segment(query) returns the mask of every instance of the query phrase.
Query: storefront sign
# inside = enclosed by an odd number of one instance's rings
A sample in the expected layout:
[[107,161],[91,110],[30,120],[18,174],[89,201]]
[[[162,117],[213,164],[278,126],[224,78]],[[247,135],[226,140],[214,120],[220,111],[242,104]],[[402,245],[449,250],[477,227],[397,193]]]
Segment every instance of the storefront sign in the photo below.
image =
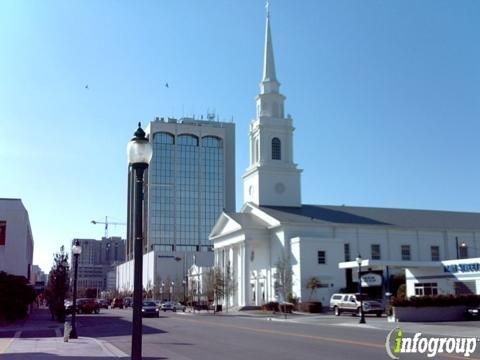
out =
[[361,286],[364,287],[381,286],[382,284],[382,276],[378,274],[374,273],[368,273],[363,275],[362,275],[360,279],[361,281]]
[[464,273],[471,272],[480,272],[480,263],[468,263],[466,264],[458,264],[448,265],[444,266],[444,272],[456,273],[460,272]]

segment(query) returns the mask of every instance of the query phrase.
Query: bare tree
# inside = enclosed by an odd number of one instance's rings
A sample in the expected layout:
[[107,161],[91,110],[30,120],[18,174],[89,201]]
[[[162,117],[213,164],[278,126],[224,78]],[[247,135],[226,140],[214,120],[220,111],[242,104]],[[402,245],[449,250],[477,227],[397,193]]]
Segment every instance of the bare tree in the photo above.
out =
[[321,286],[321,282],[318,277],[314,276],[310,278],[309,278],[306,285],[306,288],[310,290],[309,300],[311,300],[312,297],[316,290]]
[[275,282],[274,285],[275,289],[275,293],[279,296],[281,302],[288,301],[292,296],[293,274],[292,266],[291,268],[290,256],[283,252],[281,256],[278,259],[275,265],[276,271],[274,275]]
[[236,279],[235,272],[232,268],[230,261],[228,261],[224,274],[224,281],[223,279],[224,287],[223,292],[225,303],[226,310],[228,313],[228,306],[230,301],[230,297],[235,296],[235,295],[237,291],[237,283]]
[[214,309],[214,314],[218,304],[218,300],[224,296],[224,291],[225,287],[224,280],[225,277],[221,268],[217,266],[209,269],[205,278],[206,282],[205,291],[205,295],[209,300],[212,299],[215,306]]

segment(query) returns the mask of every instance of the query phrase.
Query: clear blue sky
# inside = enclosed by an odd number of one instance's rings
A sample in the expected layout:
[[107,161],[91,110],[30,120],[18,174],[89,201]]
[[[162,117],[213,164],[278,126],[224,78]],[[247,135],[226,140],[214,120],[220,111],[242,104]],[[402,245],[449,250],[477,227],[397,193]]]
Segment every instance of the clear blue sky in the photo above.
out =
[[[104,228],[90,224],[91,219],[101,219],[106,215],[124,222],[126,215],[126,145],[139,121],[146,123],[156,116],[198,115],[215,110],[224,121],[233,118],[236,124],[237,208],[242,205],[241,177],[248,164],[248,126],[255,113],[254,98],[258,92],[262,64],[265,8],[263,0],[103,1],[4,1],[0,1],[0,197],[20,197],[29,211],[35,244],[34,262],[48,272],[55,251],[75,237],[101,238]],[[480,85],[480,1],[422,0],[410,1],[358,0],[271,0],[272,26],[277,73],[287,99],[286,112],[293,115],[295,128],[295,160],[303,170],[303,203],[480,211],[479,183]],[[124,227],[111,228],[110,235],[124,235]]]

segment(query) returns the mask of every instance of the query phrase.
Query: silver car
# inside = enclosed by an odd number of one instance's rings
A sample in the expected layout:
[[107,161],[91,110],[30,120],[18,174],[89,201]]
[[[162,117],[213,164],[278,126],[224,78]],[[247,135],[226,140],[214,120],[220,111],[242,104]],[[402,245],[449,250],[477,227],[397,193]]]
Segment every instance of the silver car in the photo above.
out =
[[[338,316],[342,313],[346,312],[361,315],[361,307],[360,294],[333,294],[330,300],[330,307],[334,312],[335,315]],[[382,303],[378,301],[374,300],[366,299],[363,294],[363,314],[375,314],[378,318],[384,313],[385,309]]]

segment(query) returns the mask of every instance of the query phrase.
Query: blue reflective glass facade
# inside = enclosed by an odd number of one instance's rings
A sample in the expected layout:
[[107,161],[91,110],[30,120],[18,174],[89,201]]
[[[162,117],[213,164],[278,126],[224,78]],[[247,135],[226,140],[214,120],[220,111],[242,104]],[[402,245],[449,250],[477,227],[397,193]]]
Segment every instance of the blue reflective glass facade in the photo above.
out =
[[223,140],[217,137],[207,136],[200,138],[194,135],[184,134],[175,136],[166,132],[157,132],[152,135],[153,155],[149,170],[149,243],[154,246],[156,250],[165,251],[205,251],[211,248],[208,236],[216,220],[224,207],[225,180]]

